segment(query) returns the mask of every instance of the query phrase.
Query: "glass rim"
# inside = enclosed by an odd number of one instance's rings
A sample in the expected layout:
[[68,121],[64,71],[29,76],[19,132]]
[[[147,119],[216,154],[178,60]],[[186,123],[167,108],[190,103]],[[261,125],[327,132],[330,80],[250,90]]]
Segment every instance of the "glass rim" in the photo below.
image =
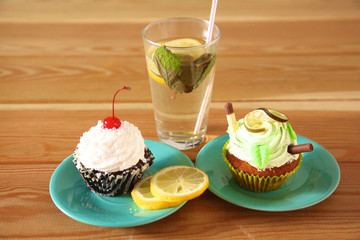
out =
[[[145,32],[147,30],[153,26],[160,23],[168,21],[190,21],[201,22],[209,24],[209,22],[210,21],[196,18],[190,18],[183,17],[179,18],[168,18],[162,19],[152,22],[145,26],[143,30],[142,31],[142,35],[145,40],[152,45],[159,47],[163,46],[162,45],[156,42],[152,41],[148,38],[146,37]],[[214,29],[216,29],[218,33],[209,43],[205,43],[197,46],[187,47],[168,47],[167,45],[167,48],[176,50],[176,49],[180,50],[180,49],[184,50],[188,50],[200,48],[204,48],[208,47],[216,42],[220,39],[221,32],[218,26],[214,23],[213,28]]]

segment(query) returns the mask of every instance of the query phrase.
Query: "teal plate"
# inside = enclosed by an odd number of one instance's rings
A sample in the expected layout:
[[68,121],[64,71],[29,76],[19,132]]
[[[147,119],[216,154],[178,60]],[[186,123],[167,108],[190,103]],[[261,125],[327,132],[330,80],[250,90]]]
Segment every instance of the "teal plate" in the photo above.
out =
[[[138,207],[134,202],[130,194],[118,197],[106,197],[95,194],[88,188],[72,161],[74,156],[70,155],[55,170],[51,178],[49,188],[51,197],[56,206],[64,213],[75,220],[92,225],[112,227],[132,227],[147,224],[161,219],[173,213],[182,207],[185,203],[172,208],[157,210],[145,210]],[[186,155],[175,148],[160,142],[145,139],[145,143],[152,152],[155,157],[155,161],[146,173],[145,176],[151,175],[166,167],[176,165],[181,165],[194,166],[192,162]]]
[[304,158],[301,166],[298,171],[294,174],[280,187],[276,190],[264,193],[257,193],[246,190],[240,187],[233,178],[228,167],[224,161],[222,155],[222,147],[229,138],[227,133],[214,139],[205,145],[198,154],[196,162],[197,167],[201,169],[207,173],[210,181],[209,190],[221,198],[236,205],[251,209],[265,211],[290,211],[305,208],[316,204],[322,201],[332,194],[338,186],[340,179],[340,170],[336,160],[325,148],[313,141],[302,136],[298,136],[298,143],[312,143],[314,147],[314,152],[304,153]]

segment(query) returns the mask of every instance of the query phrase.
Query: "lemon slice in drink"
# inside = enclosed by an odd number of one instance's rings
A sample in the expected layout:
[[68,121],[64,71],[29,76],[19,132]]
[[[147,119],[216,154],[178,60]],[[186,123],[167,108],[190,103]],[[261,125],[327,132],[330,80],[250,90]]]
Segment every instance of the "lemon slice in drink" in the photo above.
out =
[[164,45],[171,47],[192,47],[202,45],[202,44],[199,40],[191,38],[178,38],[180,39],[175,39],[167,41],[162,42],[161,44]]
[[150,67],[148,67],[148,73],[151,78],[157,82],[163,85],[167,85],[166,84],[163,78],[162,78],[158,75],[152,71]]
[[[177,47],[193,47],[202,45],[203,43],[198,40],[190,38],[179,38],[181,39],[176,39],[168,41],[161,43],[161,44],[171,48],[172,47],[176,48]],[[171,49],[171,50],[174,54],[178,53],[179,54],[184,54],[189,55],[194,57],[194,60],[201,56],[201,55],[205,53],[205,48],[194,48],[196,49],[181,50]]]
[[[159,72],[157,67],[155,63],[150,57],[146,56],[146,60],[148,73],[151,78],[157,82],[159,82],[161,84],[166,85],[166,84],[163,78],[160,77],[160,72]],[[153,56],[153,52],[154,52],[156,48],[152,48],[151,51],[154,51],[149,55]]]
[[245,127],[248,131],[256,133],[265,131],[265,127],[263,123],[266,122],[274,122],[274,119],[270,118],[263,110],[258,109],[248,113],[244,118],[244,123]]
[[131,193],[131,195],[134,201],[140,208],[150,210],[161,209],[173,207],[178,205],[182,203],[183,202],[172,202],[164,201],[153,196],[150,191],[150,183],[152,176],[148,176],[148,177],[142,179],[136,183]]
[[153,195],[158,198],[166,201],[173,202],[181,202],[195,198],[199,196],[208,188],[209,184],[209,180],[207,174],[198,168],[186,166],[178,165],[180,166],[173,166],[165,168],[154,174],[151,180],[150,186],[150,190]]

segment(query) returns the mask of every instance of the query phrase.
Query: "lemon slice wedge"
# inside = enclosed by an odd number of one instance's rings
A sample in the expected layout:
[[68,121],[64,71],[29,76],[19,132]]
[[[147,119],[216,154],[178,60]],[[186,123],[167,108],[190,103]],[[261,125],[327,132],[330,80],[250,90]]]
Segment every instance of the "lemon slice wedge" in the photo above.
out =
[[262,109],[258,109],[248,113],[244,118],[244,123],[245,127],[248,131],[256,133],[265,131],[265,127],[263,123],[266,122],[274,122],[274,120],[267,115]]
[[166,83],[163,78],[162,78],[158,75],[155,74],[152,70],[148,68],[148,73],[150,77],[150,78],[159,83],[163,85],[166,85]]
[[181,202],[195,198],[199,196],[208,188],[209,184],[209,180],[207,174],[201,170],[195,167],[192,167],[179,165],[165,168],[154,174],[151,180],[150,186],[150,190],[153,195],[158,198],[166,201],[173,202]]
[[150,184],[152,176],[148,176],[148,177],[142,179],[136,183],[131,193],[131,195],[134,201],[140,208],[150,210],[163,209],[173,207],[181,204],[183,202],[170,202],[159,199],[153,196],[150,191]]
[[269,117],[279,122],[287,122],[289,118],[284,114],[276,110],[267,108],[259,108],[259,110],[263,110]]

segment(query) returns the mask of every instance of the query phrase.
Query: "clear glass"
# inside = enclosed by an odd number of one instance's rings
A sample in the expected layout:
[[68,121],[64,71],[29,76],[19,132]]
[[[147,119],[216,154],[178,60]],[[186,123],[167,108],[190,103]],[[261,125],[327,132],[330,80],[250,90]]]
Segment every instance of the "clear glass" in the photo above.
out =
[[[191,149],[201,144],[204,140],[207,128],[208,117],[213,83],[215,74],[215,65],[220,34],[219,28],[214,24],[212,35],[212,41],[206,44],[206,40],[208,33],[208,21],[198,19],[186,18],[172,18],[154,22],[146,26],[143,31],[144,47],[153,105],[157,131],[160,140],[181,150]],[[163,58],[156,51],[165,44],[167,51],[170,50],[169,54],[179,61],[181,67],[177,68],[170,67],[163,62]]]

